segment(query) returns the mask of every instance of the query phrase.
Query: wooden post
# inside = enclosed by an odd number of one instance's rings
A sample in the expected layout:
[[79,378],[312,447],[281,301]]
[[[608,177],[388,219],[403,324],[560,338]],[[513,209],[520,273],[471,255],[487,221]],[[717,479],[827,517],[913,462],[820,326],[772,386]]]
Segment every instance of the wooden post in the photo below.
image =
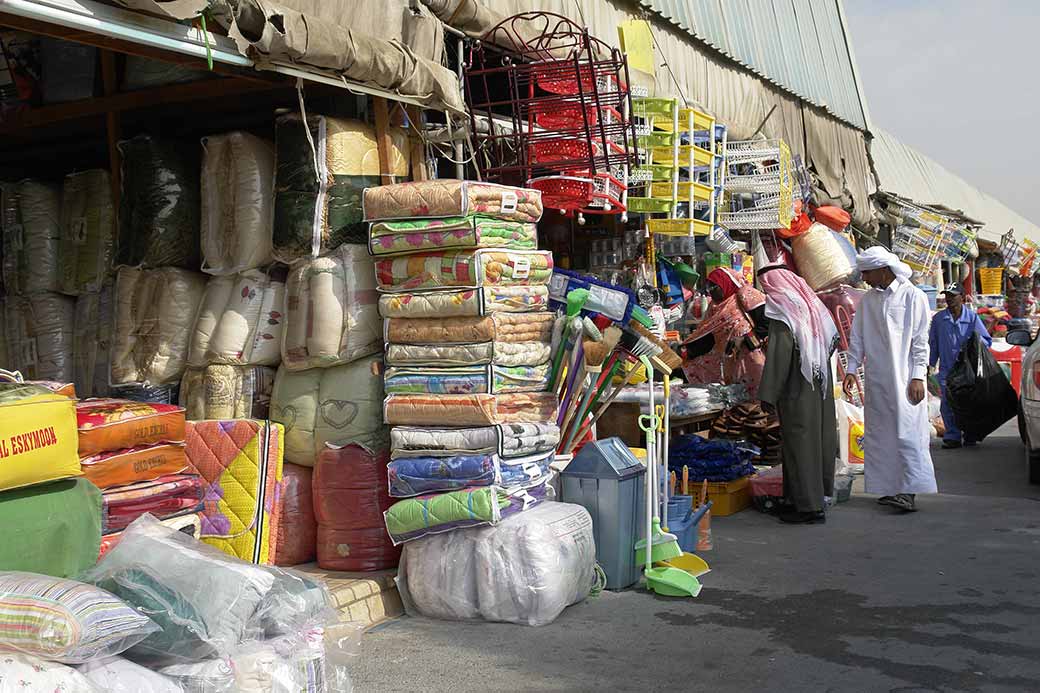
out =
[[430,178],[427,168],[426,152],[422,138],[418,135],[422,130],[423,123],[422,114],[419,108],[415,106],[408,106],[406,110],[409,120],[416,132],[409,135],[410,147],[411,180],[424,181]]
[[[112,197],[114,209],[119,210],[121,194],[121,162],[118,144],[121,134],[121,113],[115,109],[106,111],[106,129],[109,157],[110,180],[112,187]],[[100,49],[103,90],[105,96],[112,96],[118,91],[118,78],[116,66],[116,56],[112,51]]]
[[390,135],[389,114],[388,104],[385,97],[373,96],[373,104],[376,139],[381,180],[381,185],[388,185],[394,182],[391,169],[391,157],[392,143]]

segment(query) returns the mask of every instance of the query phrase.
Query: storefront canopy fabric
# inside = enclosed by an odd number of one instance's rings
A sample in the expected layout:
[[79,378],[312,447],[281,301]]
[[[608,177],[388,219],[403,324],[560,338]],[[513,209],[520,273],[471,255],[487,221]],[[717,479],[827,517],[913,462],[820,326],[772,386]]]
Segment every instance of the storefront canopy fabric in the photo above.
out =
[[935,207],[940,206],[959,211],[968,217],[983,222],[981,237],[996,241],[1011,228],[1018,240],[1029,239],[1040,243],[1040,226],[1026,219],[993,197],[979,190],[933,160],[883,130],[876,129],[870,147],[881,190],[912,200],[918,204]]
[[284,0],[278,3],[261,0],[243,0],[233,3],[222,0],[116,0],[125,7],[178,20],[194,18],[209,7],[211,17],[225,26],[241,54],[248,57],[260,68],[288,65],[321,73],[337,75],[351,82],[370,85],[432,108],[460,112],[464,109],[456,74],[439,63],[444,44],[439,21],[418,5],[413,9],[405,0],[348,2],[344,0]]

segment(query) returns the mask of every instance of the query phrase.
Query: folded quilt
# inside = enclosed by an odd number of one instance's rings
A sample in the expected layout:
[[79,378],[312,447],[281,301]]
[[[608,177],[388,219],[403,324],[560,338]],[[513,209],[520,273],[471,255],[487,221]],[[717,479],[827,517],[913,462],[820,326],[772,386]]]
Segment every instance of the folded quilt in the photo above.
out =
[[547,390],[550,364],[546,363],[538,366],[479,366],[448,369],[420,368],[388,368],[385,374],[384,387],[386,394],[426,393],[431,394],[494,394],[510,392],[537,392]]
[[390,318],[385,321],[385,339],[388,343],[425,345],[434,344],[465,344],[495,341],[513,343],[542,341],[550,343],[555,316],[547,312],[529,313],[501,313],[480,317],[465,317],[430,319],[416,318]]
[[387,531],[396,546],[426,535],[451,531],[463,527],[496,524],[506,517],[525,510],[545,499],[545,484],[525,490],[510,492],[500,487],[493,486],[472,488],[444,493],[427,495],[401,500],[385,511],[384,516]]
[[284,430],[280,424],[262,421],[238,419],[230,420],[189,422],[186,429],[186,451],[192,470],[204,479],[204,498],[201,535],[202,540],[230,555],[253,563],[272,564],[277,560],[279,548],[277,544],[278,528],[283,519],[282,505],[283,457],[282,445]]
[[147,513],[161,520],[181,514],[187,514],[198,511],[201,507],[203,499],[203,478],[194,474],[176,474],[164,476],[154,480],[130,485],[106,491],[102,495],[104,503],[103,532],[109,533],[123,530],[136,519]]
[[385,359],[388,366],[467,366],[491,364],[501,366],[539,366],[549,361],[551,354],[551,345],[546,341],[516,343],[506,342],[487,342],[472,344],[444,345],[423,345],[387,344]]
[[555,417],[558,404],[556,396],[550,393],[517,393],[497,395],[430,395],[408,394],[387,396],[384,405],[384,420],[391,425],[443,426],[447,425],[476,426],[507,423],[533,423],[549,421]]
[[498,457],[492,453],[482,455],[459,455],[451,457],[429,458],[405,458],[391,462],[388,466],[389,492],[391,497],[404,498],[435,492],[451,491],[469,487],[490,486],[501,482]]
[[549,291],[547,286],[491,286],[473,289],[425,291],[414,293],[385,294],[379,298],[379,314],[385,318],[443,318],[486,315],[498,312],[534,312],[548,309]]
[[369,221],[408,218],[430,218],[477,214],[508,220],[529,223],[537,222],[541,217],[543,209],[540,191],[481,182],[452,179],[429,180],[366,188],[363,194],[364,218]]
[[369,230],[369,250],[372,255],[396,255],[451,248],[476,248],[491,247],[524,250],[533,250],[537,248],[537,233],[535,224],[503,220],[481,216],[467,216],[438,219],[408,219],[373,223]]
[[80,459],[84,477],[99,488],[103,489],[149,481],[163,476],[182,473],[188,466],[183,443],[165,443],[164,444],[146,445],[110,452],[99,453]]
[[480,249],[476,250],[453,250],[377,259],[375,263],[376,277],[380,290],[390,292],[459,287],[473,288],[488,285],[547,285],[552,274],[553,264],[552,254],[547,251],[532,251]]
[[551,423],[512,423],[503,425],[467,428],[434,428],[399,426],[391,429],[390,435],[392,460],[407,457],[436,457],[451,456],[468,452],[483,453],[497,452],[502,457],[521,457],[552,452],[559,445],[560,435],[559,427]]

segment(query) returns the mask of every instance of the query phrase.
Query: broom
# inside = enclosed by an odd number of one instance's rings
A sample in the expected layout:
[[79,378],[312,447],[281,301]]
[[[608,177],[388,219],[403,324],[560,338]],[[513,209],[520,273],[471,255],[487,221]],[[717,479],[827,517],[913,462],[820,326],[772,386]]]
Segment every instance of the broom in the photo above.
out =
[[574,426],[566,436],[564,445],[560,450],[566,450],[571,446],[578,429],[580,418],[575,418],[575,414],[585,410],[596,388],[596,384],[607,356],[614,351],[622,333],[620,329],[612,326],[606,329],[601,342],[586,342],[585,349],[585,361],[586,379],[591,378],[586,384],[582,398],[576,407],[568,409],[561,427],[561,433],[567,433],[573,421]]

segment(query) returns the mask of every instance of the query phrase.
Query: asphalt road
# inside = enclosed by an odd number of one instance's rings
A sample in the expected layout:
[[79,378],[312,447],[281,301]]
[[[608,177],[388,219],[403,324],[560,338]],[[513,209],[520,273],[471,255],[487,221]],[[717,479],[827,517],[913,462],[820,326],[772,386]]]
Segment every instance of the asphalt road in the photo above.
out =
[[716,550],[707,558],[713,570],[701,579],[705,586],[699,598],[683,600],[652,596],[639,589],[602,595],[567,609],[553,624],[539,628],[503,624],[457,623],[405,617],[367,633],[354,672],[357,691],[661,691],[1040,691],[1040,486],[1028,486],[1022,448],[1012,424],[977,448],[948,451],[932,448],[942,495],[918,498],[920,513],[900,515],[860,493],[830,512],[826,526],[785,526],[751,509],[713,522]]

